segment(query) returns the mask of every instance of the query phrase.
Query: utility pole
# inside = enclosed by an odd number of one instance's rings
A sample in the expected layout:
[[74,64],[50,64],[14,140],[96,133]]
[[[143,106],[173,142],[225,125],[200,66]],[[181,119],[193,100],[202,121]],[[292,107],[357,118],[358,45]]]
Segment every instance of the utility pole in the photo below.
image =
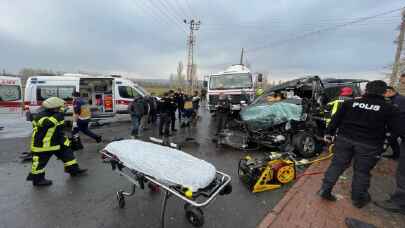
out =
[[197,21],[193,19],[191,21],[187,21],[185,18],[184,23],[189,25],[190,32],[188,36],[187,47],[187,80],[189,84],[189,88],[188,90],[191,94],[196,88],[197,81],[195,77],[196,70],[196,66],[194,63],[194,52],[195,40],[194,31],[195,31],[199,30],[201,23],[200,21]]
[[243,65],[244,49],[245,48],[242,48],[240,60],[240,65]]
[[397,48],[395,58],[395,62],[394,62],[392,74],[390,80],[390,85],[394,87],[397,85],[398,79],[398,73],[401,61],[401,55],[403,47],[405,31],[405,7],[402,12],[402,21],[400,27],[400,31],[397,42]]

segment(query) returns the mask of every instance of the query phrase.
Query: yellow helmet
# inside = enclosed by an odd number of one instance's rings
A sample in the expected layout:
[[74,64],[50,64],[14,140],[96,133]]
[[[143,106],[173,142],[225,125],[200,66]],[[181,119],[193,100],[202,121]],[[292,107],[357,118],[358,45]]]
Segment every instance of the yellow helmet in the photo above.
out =
[[51,97],[47,99],[42,103],[42,106],[46,109],[51,109],[60,108],[64,106],[65,105],[65,101],[57,97]]

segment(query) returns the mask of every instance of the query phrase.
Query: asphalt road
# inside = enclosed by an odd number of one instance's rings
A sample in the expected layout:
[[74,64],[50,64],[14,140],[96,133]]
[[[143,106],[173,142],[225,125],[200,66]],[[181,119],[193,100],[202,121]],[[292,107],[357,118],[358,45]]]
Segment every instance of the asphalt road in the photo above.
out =
[[[25,181],[26,176],[30,169],[30,163],[21,163],[18,158],[20,152],[27,151],[29,142],[28,138],[0,140],[0,227],[4,228],[91,227],[160,227],[160,210],[162,194],[153,194],[148,191],[138,190],[133,197],[127,198],[125,210],[118,208],[115,191],[131,187],[128,181],[111,170],[107,164],[101,162],[98,152],[105,144],[95,144],[85,136],[81,136],[86,149],[75,153],[81,166],[89,169],[89,175],[79,178],[71,178],[63,172],[63,164],[53,157],[47,167],[46,177],[53,180],[53,185],[45,188],[33,188],[30,182]],[[201,111],[202,118],[196,127],[189,130],[189,134],[198,140],[199,146],[191,144],[184,147],[183,151],[210,162],[219,170],[226,172],[232,176],[233,190],[232,195],[220,196],[204,210],[205,216],[205,227],[212,228],[219,227],[223,228],[232,227],[249,228],[257,226],[261,220],[281,198],[287,186],[281,189],[257,194],[250,193],[247,189],[239,180],[237,174],[237,166],[239,159],[248,153],[229,148],[218,148],[210,141],[215,128],[215,123],[207,112]],[[178,228],[187,227],[192,227],[185,218],[182,201],[173,197],[169,200],[166,215],[166,227]],[[115,138],[128,137],[130,130],[130,122],[121,122],[95,129],[97,133],[102,134],[107,141]],[[173,140],[183,140],[187,134],[185,129],[180,129]],[[154,130],[148,130],[143,137],[158,133]],[[261,152],[248,152],[254,156],[260,156]]]

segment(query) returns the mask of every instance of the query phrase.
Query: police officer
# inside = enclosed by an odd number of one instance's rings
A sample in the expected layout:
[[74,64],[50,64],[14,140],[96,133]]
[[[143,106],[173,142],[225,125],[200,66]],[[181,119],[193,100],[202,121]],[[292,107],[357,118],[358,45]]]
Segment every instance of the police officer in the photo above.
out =
[[86,169],[80,169],[78,164],[70,147],[70,142],[68,138],[64,136],[63,127],[64,129],[64,119],[63,110],[65,101],[56,97],[52,97],[45,100],[42,104],[43,110],[37,115],[33,121],[33,129],[31,145],[31,151],[33,155],[32,160],[32,168],[27,178],[28,181],[32,181],[34,186],[48,186],[52,184],[52,181],[45,179],[45,168],[50,158],[54,155],[64,162],[65,172],[69,173],[72,177],[77,176],[86,172]]
[[347,100],[352,99],[353,91],[354,90],[350,87],[343,87],[340,89],[340,93],[338,97],[332,101],[327,104],[328,117],[326,119],[326,125],[330,125],[329,124],[334,114],[336,114],[337,111],[342,103]]
[[217,135],[225,128],[230,110],[230,103],[228,98],[222,91],[219,95],[219,98],[217,106],[216,105],[217,110],[217,114],[218,122],[216,134]]
[[387,86],[384,81],[378,80],[369,82],[366,87],[366,93],[363,98],[349,100],[344,102],[334,116],[326,130],[325,141],[329,141],[332,135],[335,135],[338,129],[334,150],[334,156],[330,165],[325,174],[321,188],[319,193],[322,198],[331,201],[335,201],[336,197],[332,194],[332,190],[339,177],[350,165],[352,160],[354,160],[353,170],[352,193],[352,202],[355,207],[362,208],[372,200],[368,192],[370,180],[370,172],[376,164],[382,152],[385,135],[385,130],[387,126],[394,131],[397,131],[395,124],[396,120],[399,116],[397,111],[394,106],[386,103],[383,96],[386,90]]

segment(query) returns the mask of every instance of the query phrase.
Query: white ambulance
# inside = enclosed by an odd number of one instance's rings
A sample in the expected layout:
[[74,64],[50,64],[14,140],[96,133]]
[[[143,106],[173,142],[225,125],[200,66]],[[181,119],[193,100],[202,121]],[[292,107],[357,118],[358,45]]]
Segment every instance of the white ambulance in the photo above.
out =
[[78,74],[65,74],[62,76],[35,76],[28,79],[26,84],[24,100],[27,112],[32,115],[37,113],[43,101],[48,98],[55,96],[64,99],[67,104],[67,110],[66,115],[70,117],[73,113],[72,101],[73,101],[72,93],[76,91],[87,101],[90,106],[93,119],[102,119],[112,117],[117,113],[125,113],[128,108],[128,103],[132,100],[135,95],[139,94],[145,97],[146,93],[138,85],[129,80],[116,75],[108,76],[94,76]]
[[21,85],[21,79],[17,77],[0,76],[0,139],[9,138],[22,137],[26,137],[31,133],[32,129],[31,124],[25,120],[25,116],[23,110],[22,90]]
[[17,77],[1,76],[0,77],[0,108],[3,112],[7,111],[8,112],[19,112],[21,115],[22,107],[22,96],[21,79]]

